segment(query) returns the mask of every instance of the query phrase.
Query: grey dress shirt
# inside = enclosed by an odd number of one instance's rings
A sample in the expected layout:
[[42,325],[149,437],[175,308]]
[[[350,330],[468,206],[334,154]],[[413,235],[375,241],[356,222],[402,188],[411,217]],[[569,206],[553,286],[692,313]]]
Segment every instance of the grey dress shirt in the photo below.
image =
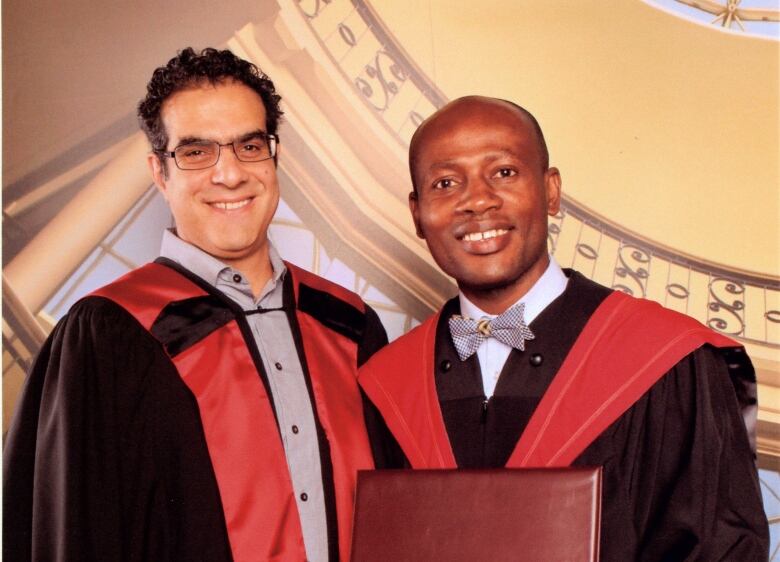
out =
[[307,559],[312,562],[328,561],[328,536],[321,459],[315,420],[303,370],[298,355],[291,328],[285,313],[281,308],[283,301],[283,281],[287,269],[274,247],[269,243],[269,252],[273,273],[258,298],[254,298],[251,286],[240,271],[230,267],[198,248],[180,239],[172,231],[165,231],[162,243],[161,256],[176,262],[208,283],[237,303],[244,311],[267,310],[246,317],[253,334],[268,379],[300,517]]

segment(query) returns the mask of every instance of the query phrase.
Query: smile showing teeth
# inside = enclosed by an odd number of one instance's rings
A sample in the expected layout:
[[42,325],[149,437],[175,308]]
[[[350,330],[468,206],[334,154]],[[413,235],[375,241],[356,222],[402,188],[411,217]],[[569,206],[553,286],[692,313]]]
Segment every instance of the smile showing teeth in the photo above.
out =
[[476,241],[488,240],[507,233],[509,231],[505,229],[494,229],[483,232],[477,232],[466,234],[463,238],[463,240],[471,242]]
[[245,200],[233,202],[216,202],[212,203],[213,206],[223,210],[232,210],[240,208],[248,204],[251,199],[245,199]]

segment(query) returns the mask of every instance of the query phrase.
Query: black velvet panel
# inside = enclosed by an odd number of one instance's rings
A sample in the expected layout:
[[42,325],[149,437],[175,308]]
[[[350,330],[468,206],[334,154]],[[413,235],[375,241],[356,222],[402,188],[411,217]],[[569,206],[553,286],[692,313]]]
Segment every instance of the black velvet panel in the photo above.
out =
[[366,323],[365,314],[349,304],[326,292],[316,289],[300,283],[298,295],[298,309],[310,315],[329,328],[357,343],[361,341]]
[[153,336],[161,342],[170,356],[174,357],[187,349],[235,318],[234,313],[219,299],[212,295],[207,295],[183,300],[171,302],[163,309],[155,320],[150,330]]

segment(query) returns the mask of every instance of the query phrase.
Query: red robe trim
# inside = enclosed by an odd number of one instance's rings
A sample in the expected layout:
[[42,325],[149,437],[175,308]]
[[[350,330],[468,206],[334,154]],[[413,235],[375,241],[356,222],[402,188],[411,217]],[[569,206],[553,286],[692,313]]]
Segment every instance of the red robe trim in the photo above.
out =
[[[612,423],[632,405],[662,376],[688,354],[705,344],[721,347],[739,346],[734,341],[705,327],[690,317],[665,309],[655,302],[630,297],[620,292],[612,292],[602,303],[588,321],[531,418],[506,466],[510,468],[568,466]],[[360,371],[359,382],[379,410],[414,468],[457,468],[439,406],[433,374],[436,330],[439,318],[437,313],[420,326],[375,355]]]
[[[263,560],[305,560],[305,552],[298,511],[284,451],[270,401],[236,320],[232,320],[172,359],[182,378],[196,398],[207,444],[220,492],[232,554],[236,562]],[[348,560],[356,470],[373,468],[370,446],[364,427],[361,399],[356,381],[357,347],[351,340],[328,329],[306,313],[296,311],[317,412],[330,443],[338,520],[339,550],[343,560]],[[127,310],[149,331],[163,307],[171,302],[206,295],[205,291],[173,269],[159,264],[147,264],[94,293],[112,300]],[[357,296],[334,284],[287,264],[297,299],[300,282],[333,295],[363,311],[365,306]]]

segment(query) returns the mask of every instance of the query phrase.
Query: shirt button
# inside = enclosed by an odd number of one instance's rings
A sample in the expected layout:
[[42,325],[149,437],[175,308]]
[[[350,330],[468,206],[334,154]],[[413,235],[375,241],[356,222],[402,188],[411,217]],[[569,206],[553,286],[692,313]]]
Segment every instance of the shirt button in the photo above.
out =
[[451,362],[448,360],[443,360],[440,364],[440,369],[444,372],[448,372],[451,368]]
[[532,354],[529,358],[529,363],[533,366],[537,367],[541,365],[542,364],[544,359],[542,355],[538,353],[534,353],[536,354]]
[[305,502],[306,501],[308,500],[308,496],[307,493],[304,492],[300,494],[300,499]]
[[240,283],[242,279],[241,275],[237,274],[234,274],[232,278],[234,282],[239,283]]
[[281,363],[280,362],[276,362],[274,365],[277,370],[281,371],[283,367]]
[[299,433],[299,429],[297,425],[293,425],[291,429],[294,434],[298,434]]

